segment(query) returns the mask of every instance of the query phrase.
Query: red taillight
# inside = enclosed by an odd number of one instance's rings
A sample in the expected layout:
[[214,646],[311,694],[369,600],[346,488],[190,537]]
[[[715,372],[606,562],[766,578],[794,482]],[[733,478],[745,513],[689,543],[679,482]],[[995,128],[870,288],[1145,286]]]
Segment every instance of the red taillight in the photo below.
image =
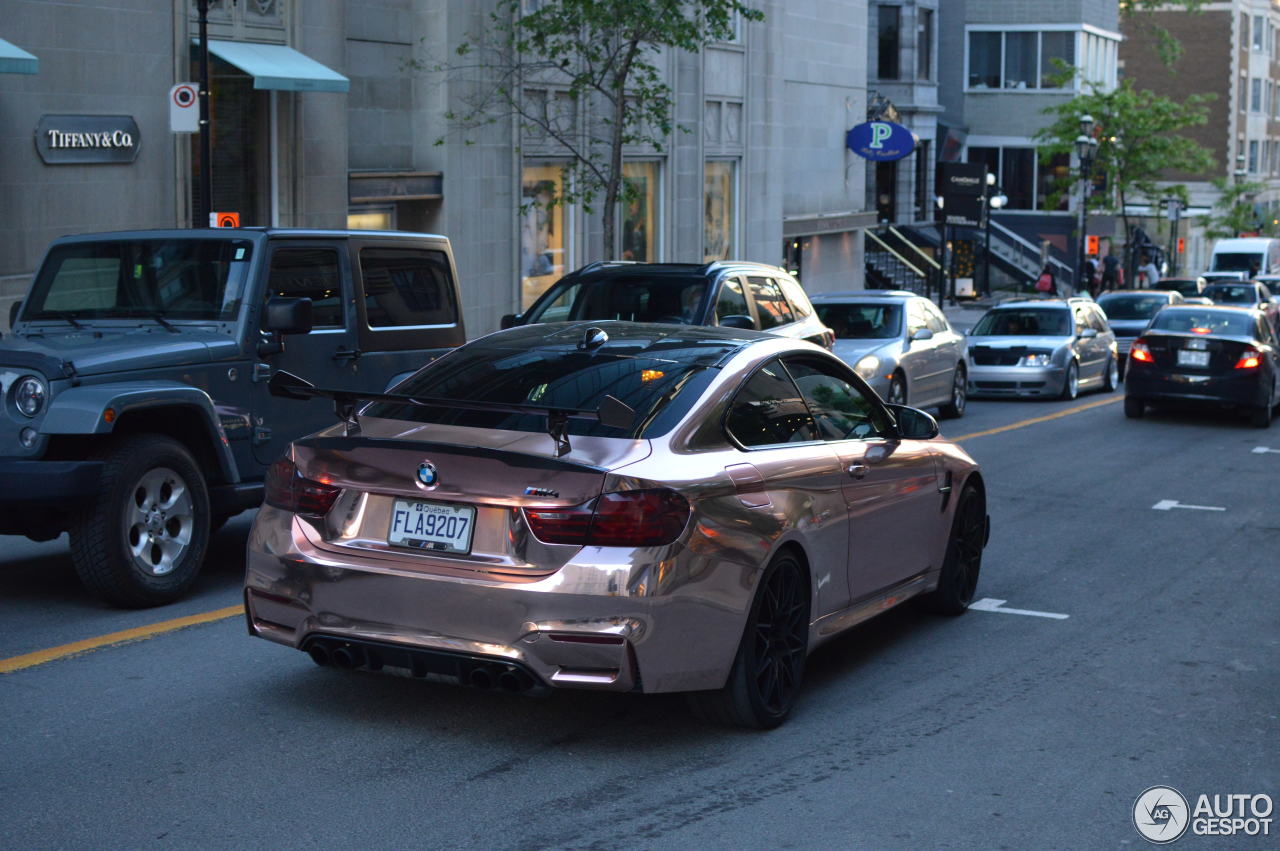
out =
[[302,476],[293,461],[282,457],[269,468],[265,482],[265,502],[272,506],[300,514],[320,516],[327,513],[340,493],[340,488],[308,479]]
[[605,494],[589,502],[566,508],[525,508],[524,513],[535,536],[544,543],[603,546],[660,546],[673,542],[685,528],[690,510],[687,500],[676,492],[665,489],[653,489]]
[[1254,369],[1260,367],[1262,353],[1255,349],[1246,349],[1242,353],[1234,368],[1237,369]]
[[1135,361],[1150,363],[1154,363],[1154,358],[1145,342],[1140,340],[1133,343],[1130,350],[1130,358]]

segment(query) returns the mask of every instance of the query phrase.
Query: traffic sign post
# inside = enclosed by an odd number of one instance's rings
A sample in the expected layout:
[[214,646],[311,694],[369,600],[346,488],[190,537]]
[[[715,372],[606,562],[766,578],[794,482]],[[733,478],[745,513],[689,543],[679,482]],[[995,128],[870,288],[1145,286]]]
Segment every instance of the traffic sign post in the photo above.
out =
[[240,227],[240,217],[238,212],[211,212],[209,215],[209,226],[216,228],[236,228]]
[[175,84],[169,91],[169,115],[171,132],[178,133],[195,133],[199,131],[199,109],[197,84],[189,82]]

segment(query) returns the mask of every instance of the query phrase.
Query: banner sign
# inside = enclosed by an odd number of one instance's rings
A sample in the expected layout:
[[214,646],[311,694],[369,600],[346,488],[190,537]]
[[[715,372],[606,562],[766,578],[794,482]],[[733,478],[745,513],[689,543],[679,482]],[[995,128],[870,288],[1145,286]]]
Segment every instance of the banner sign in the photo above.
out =
[[892,161],[901,159],[911,154],[915,146],[915,137],[910,130],[898,124],[885,121],[869,121],[854,127],[848,131],[846,138],[847,147],[856,154],[866,159],[874,161]]
[[35,142],[39,155],[46,164],[130,163],[137,159],[140,147],[140,131],[133,116],[87,115],[43,115],[35,130]]

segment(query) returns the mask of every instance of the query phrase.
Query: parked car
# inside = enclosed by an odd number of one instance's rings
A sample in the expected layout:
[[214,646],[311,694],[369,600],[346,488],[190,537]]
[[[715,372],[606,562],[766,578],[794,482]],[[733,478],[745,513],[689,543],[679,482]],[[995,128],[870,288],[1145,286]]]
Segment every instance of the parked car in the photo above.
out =
[[1117,362],[1121,379],[1123,377],[1130,345],[1145,328],[1155,313],[1167,305],[1183,303],[1183,297],[1175,290],[1127,290],[1102,293],[1097,300],[1098,306],[1103,309],[1109,326],[1115,335],[1117,344]]
[[1280,396],[1277,362],[1279,343],[1274,327],[1258,309],[1230,307],[1172,306],[1159,311],[1146,331],[1133,344],[1130,355],[1130,375],[1126,382],[1125,414],[1132,418],[1142,417],[1147,406],[1172,401],[1205,403],[1239,408],[1249,412],[1254,426],[1269,427]]
[[1254,281],[1243,281],[1236,283],[1215,283],[1206,288],[1203,294],[1216,304],[1255,307],[1265,313],[1269,321],[1274,325],[1280,324],[1280,305],[1273,301],[1270,289],[1264,284]]
[[720,261],[704,264],[650,263],[611,261],[592,263],[564,277],[544,293],[522,314],[512,314],[502,317],[502,328],[546,322],[619,320],[637,322],[716,326],[757,330],[808,341],[830,349],[835,335],[817,319],[807,294],[795,279],[780,267],[748,262]]
[[963,416],[967,399],[966,340],[954,330],[942,312],[927,299],[907,291],[867,290],[814,296],[813,302],[818,318],[835,333],[834,353],[857,371],[878,394],[890,403],[911,405],[923,408],[938,406],[943,417]]
[[1118,385],[1118,345],[1101,309],[1091,301],[1078,298],[1065,299],[1030,299],[1005,302],[989,310],[968,333],[970,391],[972,395],[1076,398],[1081,388],[1096,387],[1109,393]]
[[1230,271],[1226,272],[1216,271],[1208,271],[1201,274],[1201,276],[1206,282],[1206,286],[1218,282],[1223,282],[1244,281],[1248,279],[1248,273],[1244,271]]
[[53,242],[16,314],[14,332],[0,343],[0,386],[7,404],[0,418],[0,532],[46,541],[68,531],[75,570],[89,591],[118,605],[145,606],[171,602],[189,588],[197,576],[211,532],[236,513],[261,503],[264,473],[292,441],[330,421],[326,404],[291,404],[267,393],[267,381],[277,368],[306,372],[342,389],[380,389],[465,338],[451,248],[445,237],[392,233],[264,229],[151,230],[66,237]]
[[1175,291],[1185,297],[1199,296],[1208,283],[1202,275],[1193,277],[1167,277],[1161,278],[1158,284],[1159,289]]
[[[448,676],[473,686],[517,691],[574,688],[624,692],[693,692],[694,707],[713,719],[759,728],[779,724],[793,707],[808,652],[856,623],[916,596],[936,611],[959,614],[973,598],[988,530],[986,488],[977,465],[961,448],[938,437],[937,421],[920,410],[883,403],[855,372],[828,351],[807,343],[741,329],[603,322],[524,326],[483,337],[434,362],[341,424],[299,441],[274,467],[248,543],[245,597],[251,634],[306,652],[317,664]],[[318,390],[300,378],[279,374],[272,387],[291,398],[352,396]]]
[[1208,305],[1212,305],[1215,303],[1210,299],[1203,296],[1186,296],[1183,300],[1184,304]]

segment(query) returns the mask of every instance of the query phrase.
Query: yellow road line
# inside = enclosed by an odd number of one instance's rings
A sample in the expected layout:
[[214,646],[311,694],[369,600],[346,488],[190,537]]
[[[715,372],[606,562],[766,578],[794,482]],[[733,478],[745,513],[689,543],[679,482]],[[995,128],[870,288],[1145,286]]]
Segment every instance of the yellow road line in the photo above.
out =
[[244,615],[243,605],[236,605],[212,611],[181,617],[144,626],[125,630],[5,659],[0,659],[0,674],[5,674],[57,660],[89,652],[110,646],[148,638],[196,625],[214,622]]
[[953,443],[975,438],[987,436],[1018,429],[1080,413],[1084,411],[1122,401],[1124,397],[1120,395],[1114,395],[1106,398],[1094,401],[1056,412],[1052,414],[1025,420],[999,427],[949,438]]
[[[5,674],[118,644],[149,638],[195,625],[213,622],[243,615],[243,606],[236,605],[204,613],[192,615],[126,630],[5,659],[0,659],[0,674]],[[1123,397],[1117,395],[1083,404],[1047,415],[1029,419],[987,430],[958,436],[949,439],[956,442],[992,435],[1068,416],[1102,406],[1122,401]]]

